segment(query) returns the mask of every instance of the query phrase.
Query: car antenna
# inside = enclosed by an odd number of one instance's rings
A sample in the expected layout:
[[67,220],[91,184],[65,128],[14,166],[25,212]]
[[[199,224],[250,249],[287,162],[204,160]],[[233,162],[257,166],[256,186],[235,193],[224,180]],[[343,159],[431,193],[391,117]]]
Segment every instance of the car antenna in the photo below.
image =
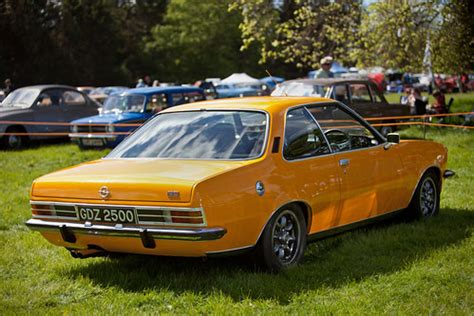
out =
[[[265,69],[266,73],[269,75],[270,79],[274,82],[275,86],[275,88],[278,84],[271,74],[268,70],[269,69]],[[288,96],[286,92],[283,92],[284,96],[288,97],[286,96]]]

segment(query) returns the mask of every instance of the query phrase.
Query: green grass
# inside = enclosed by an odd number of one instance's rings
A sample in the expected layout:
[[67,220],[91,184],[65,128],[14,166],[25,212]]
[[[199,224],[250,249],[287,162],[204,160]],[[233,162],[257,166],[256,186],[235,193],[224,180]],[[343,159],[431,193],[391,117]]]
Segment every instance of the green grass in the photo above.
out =
[[[51,245],[37,233],[29,231],[23,224],[30,216],[28,193],[32,179],[57,169],[103,156],[106,152],[94,151],[79,151],[75,145],[65,144],[51,145],[14,152],[0,152],[0,252],[0,314],[135,314],[139,313],[270,314],[438,314],[471,315],[474,308],[474,239],[472,235],[474,224],[474,198],[472,194],[474,186],[474,132],[430,128],[426,136],[444,144],[449,148],[449,167],[458,173],[455,177],[447,181],[442,196],[440,216],[427,221],[413,222],[393,221],[355,231],[314,243],[309,245],[302,265],[277,275],[269,274],[254,268],[246,256],[204,260],[198,259],[131,256],[115,259],[105,258],[73,259],[66,250]],[[403,137],[420,137],[422,133],[420,127],[402,131]]]

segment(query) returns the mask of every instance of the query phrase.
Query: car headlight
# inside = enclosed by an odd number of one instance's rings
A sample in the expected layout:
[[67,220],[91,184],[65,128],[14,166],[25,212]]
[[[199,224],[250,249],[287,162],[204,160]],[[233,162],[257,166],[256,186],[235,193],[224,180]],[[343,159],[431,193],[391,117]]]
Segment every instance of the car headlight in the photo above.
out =
[[110,124],[106,126],[106,132],[108,133],[112,133],[116,130],[115,129],[114,125]]
[[71,130],[72,133],[77,133],[78,131],[78,125],[72,125]]

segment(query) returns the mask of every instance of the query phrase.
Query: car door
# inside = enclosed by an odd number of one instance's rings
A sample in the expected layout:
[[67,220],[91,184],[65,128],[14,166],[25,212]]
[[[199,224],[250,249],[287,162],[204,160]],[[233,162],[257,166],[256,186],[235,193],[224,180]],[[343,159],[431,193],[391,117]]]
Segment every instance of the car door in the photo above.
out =
[[320,129],[311,115],[304,106],[288,111],[286,118],[283,150],[284,168],[283,176],[293,183],[299,199],[306,201],[310,204],[313,214],[311,229],[310,233],[313,233],[331,228],[339,207],[339,174],[334,156],[331,153],[328,145]]
[[[41,123],[36,126],[36,132],[41,133],[67,133],[69,130],[69,126],[56,123],[65,123],[69,122],[65,118],[63,106],[63,102],[62,89],[48,89],[43,91],[42,91],[35,102],[34,109],[34,113],[35,121]],[[63,136],[61,135],[50,135],[53,136]],[[45,137],[49,135],[41,135]]]
[[341,189],[340,208],[334,222],[334,226],[341,226],[400,209],[404,206],[401,197],[403,193],[403,167],[397,151],[384,148],[384,140],[359,117],[339,104],[334,103],[321,106],[316,106],[307,108],[319,123],[333,151],[338,167]]

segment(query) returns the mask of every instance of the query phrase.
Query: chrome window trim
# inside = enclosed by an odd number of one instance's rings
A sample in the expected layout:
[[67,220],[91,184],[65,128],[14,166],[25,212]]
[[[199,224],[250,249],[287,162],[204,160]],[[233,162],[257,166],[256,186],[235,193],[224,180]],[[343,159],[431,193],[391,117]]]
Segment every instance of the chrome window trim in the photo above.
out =
[[[329,145],[329,143],[327,143],[330,152],[325,154],[306,157],[289,160],[285,158],[284,153],[285,140],[286,138],[287,116],[290,111],[297,109],[301,107],[305,109],[308,112],[309,112],[306,107],[306,106],[311,104],[301,104],[299,105],[293,106],[286,109],[284,116],[283,133],[283,138],[281,154],[282,160],[288,162],[292,162],[304,160],[331,155],[333,154],[332,150]],[[314,122],[314,116],[310,113],[308,113],[312,119],[313,119]],[[324,133],[321,128],[320,130],[323,135]],[[319,129],[320,127],[318,123],[317,123],[316,123]],[[320,104],[318,103],[310,103],[313,104]],[[327,140],[326,137],[325,140]]]
[[329,145],[329,148],[331,152],[327,154],[320,155],[290,160],[286,159],[283,154],[283,148],[282,149],[281,154],[283,161],[290,163],[300,161],[333,155],[351,152],[355,152],[363,150],[373,149],[378,147],[385,146],[387,143],[386,139],[375,129],[368,123],[358,114],[353,110],[339,101],[334,100],[331,102],[323,101],[314,103],[302,104],[290,107],[286,109],[284,116],[285,116],[284,121],[283,147],[286,134],[286,120],[288,112],[292,110],[300,107],[304,107],[308,111],[311,116],[317,123],[318,127],[320,126],[315,117],[311,113],[308,109],[308,107],[313,106],[318,106],[333,105],[341,107],[349,111],[349,115],[354,115],[354,119],[371,132],[376,138],[380,137],[379,144],[374,146],[363,148],[354,149],[338,152],[333,152]]
[[308,109],[309,108],[305,107],[304,108],[307,114],[309,114],[312,120],[315,122],[318,127],[320,131],[323,136],[325,142],[328,147],[330,153],[331,153],[335,152],[333,151],[328,140],[319,123],[316,119],[311,113]]
[[193,109],[181,110],[169,111],[162,113],[160,112],[151,118],[147,120],[147,122],[138,127],[134,132],[126,136],[128,137],[137,132],[153,119],[154,119],[160,115],[164,115],[174,113],[197,112],[212,112],[216,111],[227,112],[237,112],[241,111],[248,112],[257,112],[265,114],[266,122],[265,135],[264,140],[261,151],[259,155],[254,157],[242,159],[232,159],[190,158],[173,158],[151,157],[107,157],[116,150],[114,149],[106,156],[100,159],[103,160],[109,160],[132,159],[145,159],[168,160],[178,160],[201,161],[236,161],[234,162],[256,160],[263,157],[267,151],[270,128],[271,123],[270,119],[270,115],[267,111],[259,109],[253,109],[237,108],[233,109],[225,108],[215,108],[207,109],[204,107],[200,109]]

